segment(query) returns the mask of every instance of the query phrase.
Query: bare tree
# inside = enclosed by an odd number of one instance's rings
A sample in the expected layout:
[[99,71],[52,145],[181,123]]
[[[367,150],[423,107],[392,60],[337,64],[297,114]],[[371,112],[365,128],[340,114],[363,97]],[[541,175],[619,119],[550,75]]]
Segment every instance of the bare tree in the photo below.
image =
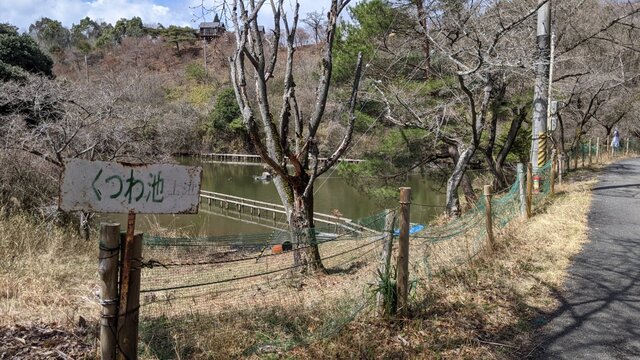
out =
[[324,32],[325,22],[323,14],[320,12],[315,11],[313,12],[306,13],[306,17],[301,21],[304,23],[310,28],[314,36],[315,44],[318,44],[322,39],[320,37],[323,32]]
[[[57,188],[58,174],[63,171],[66,158],[83,158],[93,160],[114,160],[142,162],[164,153],[155,146],[155,141],[148,135],[152,133],[149,118],[159,114],[146,103],[135,98],[143,95],[136,87],[144,82],[138,77],[132,76],[127,78],[118,76],[114,79],[104,79],[94,87],[83,83],[75,84],[34,76],[21,83],[13,82],[0,83],[0,101],[7,111],[0,115],[0,147],[5,152],[23,160],[26,166],[37,166],[51,172],[42,175],[50,178],[49,186],[53,191],[25,195],[34,198],[43,195],[42,201],[31,200],[34,207],[55,205],[55,200],[50,198]],[[80,212],[80,229],[87,240],[89,236],[91,213]],[[31,158],[38,158],[48,163],[46,167],[31,160]]]
[[[264,4],[264,0],[256,2],[252,0],[234,0],[231,5],[236,41],[236,50],[230,59],[231,79],[246,128],[251,140],[260,156],[274,171],[276,188],[285,207],[292,235],[292,241],[296,249],[294,253],[295,264],[307,272],[323,271],[323,267],[317,245],[313,220],[314,184],[317,178],[331,168],[345,152],[349,146],[355,121],[354,111],[361,70],[361,58],[358,61],[347,112],[347,128],[340,144],[325,160],[320,160],[317,133],[322,122],[329,93],[332,69],[332,50],[338,17],[350,0],[332,0],[324,36],[326,40],[323,50],[314,104],[308,113],[302,110],[296,94],[296,83],[294,79],[294,56],[299,4],[295,4],[290,22],[283,8],[284,0],[270,2],[275,26],[271,48],[266,43],[256,16]],[[281,24],[284,28],[286,55],[282,99],[279,112],[275,116],[269,96],[270,81],[278,63],[280,28]],[[255,99],[249,92],[248,77],[253,77]]]

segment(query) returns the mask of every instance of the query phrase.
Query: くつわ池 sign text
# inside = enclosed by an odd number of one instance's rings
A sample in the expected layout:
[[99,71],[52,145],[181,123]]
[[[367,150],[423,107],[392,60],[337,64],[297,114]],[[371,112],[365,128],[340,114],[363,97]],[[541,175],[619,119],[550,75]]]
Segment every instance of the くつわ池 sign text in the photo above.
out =
[[79,210],[110,213],[197,213],[199,202],[199,194],[201,183],[202,168],[167,164],[153,164],[143,165],[75,159],[65,161],[65,169],[62,176],[60,191],[59,208],[66,211]]

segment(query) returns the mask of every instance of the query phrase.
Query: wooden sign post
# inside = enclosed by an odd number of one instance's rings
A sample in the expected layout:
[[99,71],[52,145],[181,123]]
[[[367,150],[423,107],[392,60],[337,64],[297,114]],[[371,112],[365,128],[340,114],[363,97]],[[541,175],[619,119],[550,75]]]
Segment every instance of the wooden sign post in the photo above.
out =
[[[142,236],[135,236],[135,222],[137,213],[176,214],[193,214],[198,212],[202,167],[191,167],[168,164],[156,164],[144,165],[74,159],[66,160],[60,188],[59,208],[64,211],[87,211],[107,213],[128,213],[126,236],[121,251],[120,285],[119,294],[109,294],[110,298],[118,299],[116,320],[109,323],[110,327],[117,326],[116,344],[101,344],[103,358],[117,354],[118,359],[137,359],[137,332],[142,244]],[[103,274],[105,278],[117,277]],[[108,349],[114,345],[116,349]],[[100,294],[103,299],[106,294]]]

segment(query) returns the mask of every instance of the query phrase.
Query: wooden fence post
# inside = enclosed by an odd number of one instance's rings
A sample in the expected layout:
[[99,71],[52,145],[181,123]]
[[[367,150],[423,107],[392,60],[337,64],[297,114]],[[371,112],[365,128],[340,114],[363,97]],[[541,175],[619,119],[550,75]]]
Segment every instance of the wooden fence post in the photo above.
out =
[[520,211],[522,218],[527,216],[526,208],[525,181],[524,165],[521,163],[517,163],[517,173],[519,185],[520,207]]
[[112,223],[102,223],[101,228],[99,248],[99,273],[101,281],[100,284],[100,302],[102,306],[102,310],[100,322],[100,352],[102,360],[116,360],[117,307],[118,303],[118,270],[119,252],[120,224]]
[[399,242],[397,258],[397,291],[398,299],[397,306],[398,314],[401,316],[407,315],[408,299],[409,243],[410,212],[411,194],[411,187],[400,187],[400,209],[399,226],[400,230],[399,235]]
[[489,242],[490,248],[492,251],[495,249],[494,240],[493,230],[492,213],[491,205],[492,191],[492,185],[485,185],[483,190],[484,190],[485,201],[486,219],[486,227],[487,235]]
[[588,145],[589,148],[588,151],[588,163],[590,167],[592,164],[592,140],[590,137]]
[[533,182],[532,175],[533,177],[532,168],[532,164],[528,163],[527,169],[527,173],[526,206],[526,210],[527,218],[531,217],[532,198]]
[[[385,218],[384,231],[385,237],[381,253],[381,257],[379,271],[382,276],[386,276],[386,280],[390,279],[389,278],[390,264],[393,244],[394,222],[395,224],[396,215],[394,210],[387,209]],[[376,301],[378,308],[382,308],[388,305],[384,303],[383,294],[378,291]]]
[[555,148],[554,150],[553,148],[551,157],[552,163],[551,161],[550,182],[550,193],[551,195],[555,195],[555,182],[557,162],[557,158]]
[[599,137],[597,137],[596,140],[596,163],[600,163],[600,146]]
[[626,145],[625,156],[628,156],[629,152],[629,137],[627,137],[626,141]]
[[528,163],[527,166],[527,219],[531,217],[531,202],[533,194],[533,170],[531,166],[531,163]]
[[[139,299],[142,258],[142,253],[143,233],[135,233],[133,241],[126,250],[130,252],[130,258],[129,279],[126,305],[126,309],[120,311],[118,326],[119,359],[128,360],[137,360],[138,348]],[[125,242],[125,246],[129,245]]]

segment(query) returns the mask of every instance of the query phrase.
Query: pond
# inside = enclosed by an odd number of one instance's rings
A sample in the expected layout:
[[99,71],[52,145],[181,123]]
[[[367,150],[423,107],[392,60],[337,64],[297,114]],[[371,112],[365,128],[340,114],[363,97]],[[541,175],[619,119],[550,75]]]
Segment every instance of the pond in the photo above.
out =
[[[223,212],[210,211],[208,206],[203,202],[197,215],[138,215],[136,229],[142,231],[154,233],[158,229],[171,229],[178,233],[193,236],[214,236],[271,232],[271,228],[256,224],[251,221],[242,221],[230,216],[225,216]],[[238,165],[204,162],[194,159],[179,159],[182,164],[203,166],[202,190],[211,191],[256,200],[281,204],[273,181],[265,182],[254,179],[264,171],[261,165]],[[315,181],[315,212],[330,214],[337,210],[345,218],[356,219],[378,214],[386,208],[348,184],[345,179],[338,175],[338,171],[330,170]],[[441,181],[429,180],[418,174],[408,176],[405,186],[412,187],[411,221],[417,223],[425,223],[444,212],[445,188]],[[107,217],[126,225],[126,217],[117,215]],[[388,208],[397,208],[397,202],[386,204]]]

